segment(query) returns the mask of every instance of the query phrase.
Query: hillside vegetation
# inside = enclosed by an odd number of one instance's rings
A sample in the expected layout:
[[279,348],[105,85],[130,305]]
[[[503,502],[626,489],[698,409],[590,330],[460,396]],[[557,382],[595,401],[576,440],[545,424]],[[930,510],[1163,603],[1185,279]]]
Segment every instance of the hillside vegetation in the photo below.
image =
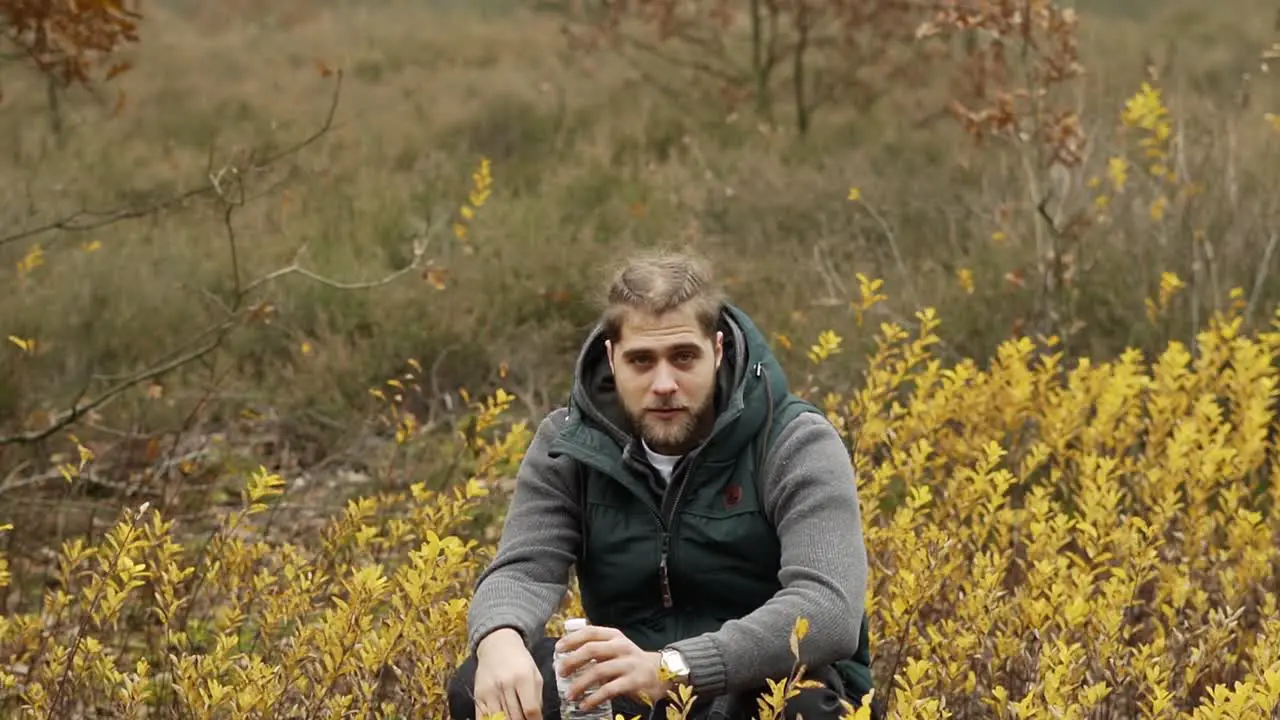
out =
[[[548,3],[388,1],[146,6],[138,43],[117,50],[118,76],[61,89],[19,58],[0,61],[0,268],[11,288],[0,300],[0,713],[38,717],[443,717],[443,681],[461,657],[469,585],[491,552],[530,427],[566,395],[573,355],[595,316],[602,270],[628,251],[656,245],[689,246],[713,258],[731,294],[770,334],[796,389],[826,406],[853,448],[873,573],[869,592],[878,704],[892,717],[1273,718],[1279,701],[1280,527],[1276,403],[1280,270],[1280,25],[1264,1],[1084,3],[1078,13],[1037,1],[1025,49],[1014,5],[987,16],[882,11],[844,46],[815,30],[797,95],[794,64],[753,55],[748,16],[718,36],[712,16],[679,15],[665,40],[634,18],[599,36],[599,10],[572,17]],[[706,37],[741,43],[716,56]],[[798,47],[784,22],[775,49]]]

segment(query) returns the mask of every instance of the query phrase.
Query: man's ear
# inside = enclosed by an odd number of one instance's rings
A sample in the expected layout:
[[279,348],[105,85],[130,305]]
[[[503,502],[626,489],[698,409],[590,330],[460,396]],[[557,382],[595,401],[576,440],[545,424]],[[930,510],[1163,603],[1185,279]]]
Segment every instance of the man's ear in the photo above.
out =
[[716,370],[719,370],[723,357],[723,331],[717,331],[715,342],[715,366]]
[[605,341],[606,353],[610,368],[611,373],[615,372],[612,341],[606,339]]

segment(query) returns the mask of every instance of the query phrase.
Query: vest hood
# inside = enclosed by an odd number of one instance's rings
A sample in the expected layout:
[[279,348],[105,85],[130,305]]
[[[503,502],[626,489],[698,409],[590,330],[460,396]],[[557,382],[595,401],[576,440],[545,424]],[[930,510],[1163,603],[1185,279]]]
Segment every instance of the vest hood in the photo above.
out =
[[[787,382],[762,332],[743,311],[727,302],[721,313],[718,325],[724,336],[724,359],[717,374],[714,404],[717,416],[709,449],[715,457],[733,456],[743,448],[767,422],[775,405],[783,401],[788,393]],[[624,452],[631,452],[634,439],[632,424],[624,411],[607,358],[602,326],[596,326],[581,347],[575,365],[571,402],[585,424],[606,434]]]

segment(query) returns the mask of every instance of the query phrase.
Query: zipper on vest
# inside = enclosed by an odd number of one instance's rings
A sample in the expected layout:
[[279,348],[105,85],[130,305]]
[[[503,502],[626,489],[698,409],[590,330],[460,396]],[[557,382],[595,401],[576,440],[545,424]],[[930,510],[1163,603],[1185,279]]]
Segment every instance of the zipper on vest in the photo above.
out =
[[669,532],[664,530],[662,534],[662,543],[661,558],[659,568],[660,586],[663,602],[663,608],[668,609],[673,608],[673,599],[668,570],[668,555],[670,540]]
[[[677,473],[672,476],[668,484],[661,506],[653,512],[661,530],[661,552],[659,566],[659,586],[664,609],[674,608],[674,600],[669,571],[670,541],[676,520],[680,501],[683,495],[687,481],[697,462],[702,449],[700,446],[688,456]],[[641,469],[652,477],[654,471],[650,467],[624,452],[624,464],[632,465]],[[674,484],[674,495],[672,495],[672,484]]]
[[[661,530],[661,551],[658,572],[659,588],[664,609],[670,609],[675,605],[670,581],[668,560],[670,549],[670,525],[660,507],[650,509]],[[651,483],[655,481],[654,475],[655,471],[651,467],[635,458],[628,453],[624,452],[623,460],[624,464],[644,472],[650,479]]]
[[[662,545],[659,573],[664,609],[671,609],[674,604],[670,582],[668,561],[670,552],[670,534],[674,529],[680,500],[697,458],[698,450],[687,459],[681,473],[672,475],[671,482],[676,484],[674,496],[670,505],[666,508],[667,516],[658,518],[663,526],[661,541]],[[668,493],[672,488],[668,487]]]

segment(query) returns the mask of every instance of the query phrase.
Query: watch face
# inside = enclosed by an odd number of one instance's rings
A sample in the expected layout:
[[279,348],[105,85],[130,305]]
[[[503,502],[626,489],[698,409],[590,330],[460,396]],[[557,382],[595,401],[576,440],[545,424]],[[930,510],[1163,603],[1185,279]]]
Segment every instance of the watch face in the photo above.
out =
[[663,660],[663,664],[668,671],[677,676],[683,676],[687,674],[687,667],[683,661],[682,657],[678,652],[672,651],[664,651],[662,655]]

